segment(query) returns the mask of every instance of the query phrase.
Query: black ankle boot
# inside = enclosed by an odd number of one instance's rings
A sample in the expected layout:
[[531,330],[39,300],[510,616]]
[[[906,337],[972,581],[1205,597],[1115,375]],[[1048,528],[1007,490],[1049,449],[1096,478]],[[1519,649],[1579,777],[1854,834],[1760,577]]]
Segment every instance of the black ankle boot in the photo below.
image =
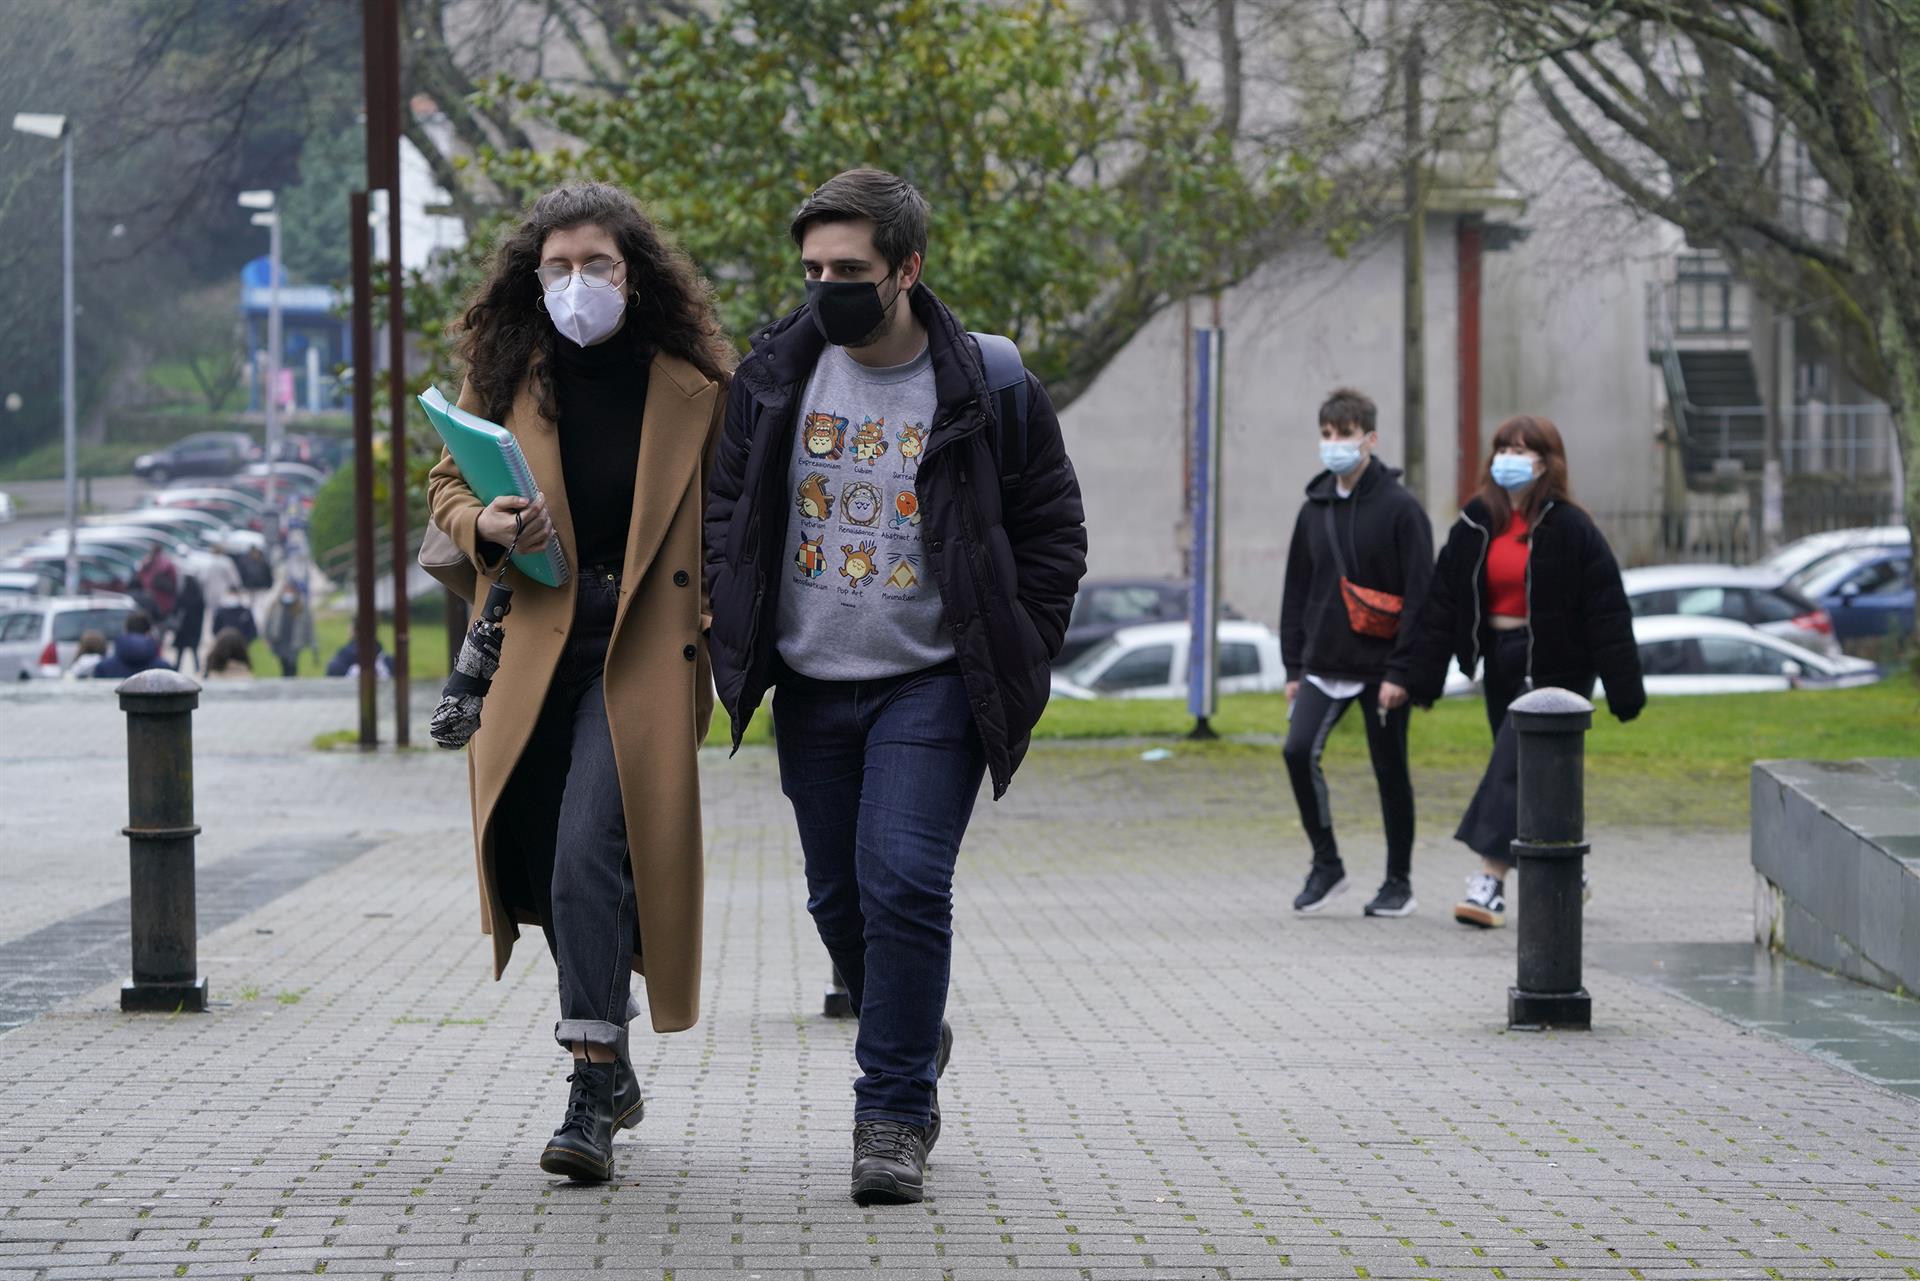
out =
[[615,1066],[576,1059],[566,1115],[539,1159],[542,1170],[582,1182],[608,1181],[613,1171],[612,1135],[614,1128],[613,1093]]
[[615,1130],[629,1129],[638,1125],[644,1117],[644,1100],[631,1062],[627,1029],[622,1027],[615,1053],[612,1107]]
[[926,1157],[926,1130],[886,1118],[855,1123],[851,1195],[861,1206],[910,1204],[923,1201]]
[[644,1101],[635,1072],[627,1060],[618,1058],[610,1067],[613,1073],[613,1083],[611,1105],[614,1129],[619,1130],[629,1129],[638,1125],[644,1117]]

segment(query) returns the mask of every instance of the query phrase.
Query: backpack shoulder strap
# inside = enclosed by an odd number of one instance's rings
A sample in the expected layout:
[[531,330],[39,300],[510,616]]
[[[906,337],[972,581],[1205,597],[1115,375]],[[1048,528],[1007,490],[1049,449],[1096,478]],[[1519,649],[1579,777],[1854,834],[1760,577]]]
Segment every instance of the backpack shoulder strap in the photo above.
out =
[[1028,392],[1026,371],[1016,343],[1003,335],[971,332],[982,359],[989,394],[994,397],[998,427],[996,448],[1003,490],[1018,483],[1025,467],[1027,439]]

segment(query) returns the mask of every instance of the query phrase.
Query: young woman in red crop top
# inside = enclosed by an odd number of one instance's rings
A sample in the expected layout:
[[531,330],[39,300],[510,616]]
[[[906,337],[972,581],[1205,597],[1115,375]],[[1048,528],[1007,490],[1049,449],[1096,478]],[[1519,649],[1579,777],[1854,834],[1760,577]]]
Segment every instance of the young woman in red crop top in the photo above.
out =
[[1468,674],[1484,662],[1482,682],[1494,747],[1486,772],[1454,836],[1482,857],[1481,870],[1468,878],[1467,896],[1454,909],[1458,922],[1487,929],[1505,924],[1504,884],[1517,834],[1517,741],[1505,724],[1509,703],[1530,688],[1555,686],[1589,696],[1597,678],[1605,682],[1610,708],[1622,721],[1632,719],[1644,703],[1631,617],[1615,560],[1593,521],[1570,499],[1566,454],[1559,432],[1548,419],[1521,415],[1497,428],[1481,491],[1466,504],[1439,558],[1413,643],[1409,691],[1416,702],[1427,703],[1439,694],[1450,657]]

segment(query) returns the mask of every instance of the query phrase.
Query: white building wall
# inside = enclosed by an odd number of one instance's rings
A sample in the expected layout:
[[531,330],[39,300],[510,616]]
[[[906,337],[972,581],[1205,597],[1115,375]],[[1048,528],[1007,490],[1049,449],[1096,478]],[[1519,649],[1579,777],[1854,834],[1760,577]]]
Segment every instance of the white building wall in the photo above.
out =
[[[1403,258],[1398,234],[1367,241],[1343,262],[1316,245],[1285,255],[1224,296],[1226,433],[1223,456],[1222,598],[1249,617],[1277,624],[1286,553],[1305,484],[1317,473],[1317,408],[1333,387],[1350,384],[1371,396],[1379,407],[1380,457],[1398,467],[1404,461],[1401,312]],[[1063,431],[1081,481],[1090,534],[1089,577],[1178,577],[1184,569],[1182,316],[1177,305],[1155,318],[1062,415]],[[1433,218],[1429,224],[1427,286],[1428,508],[1450,519],[1458,393],[1455,362],[1457,269],[1452,218]],[[1211,304],[1195,300],[1194,324],[1210,323]]]

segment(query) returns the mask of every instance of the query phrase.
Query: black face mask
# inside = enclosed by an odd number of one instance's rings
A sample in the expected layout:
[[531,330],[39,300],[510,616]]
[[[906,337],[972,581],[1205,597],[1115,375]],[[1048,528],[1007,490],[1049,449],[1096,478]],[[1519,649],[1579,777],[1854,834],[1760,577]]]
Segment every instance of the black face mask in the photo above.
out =
[[861,347],[871,342],[885,322],[889,310],[901,292],[896,288],[894,299],[882,305],[878,287],[874,282],[836,281],[807,281],[806,288],[811,317],[815,326],[830,344],[843,347]]

